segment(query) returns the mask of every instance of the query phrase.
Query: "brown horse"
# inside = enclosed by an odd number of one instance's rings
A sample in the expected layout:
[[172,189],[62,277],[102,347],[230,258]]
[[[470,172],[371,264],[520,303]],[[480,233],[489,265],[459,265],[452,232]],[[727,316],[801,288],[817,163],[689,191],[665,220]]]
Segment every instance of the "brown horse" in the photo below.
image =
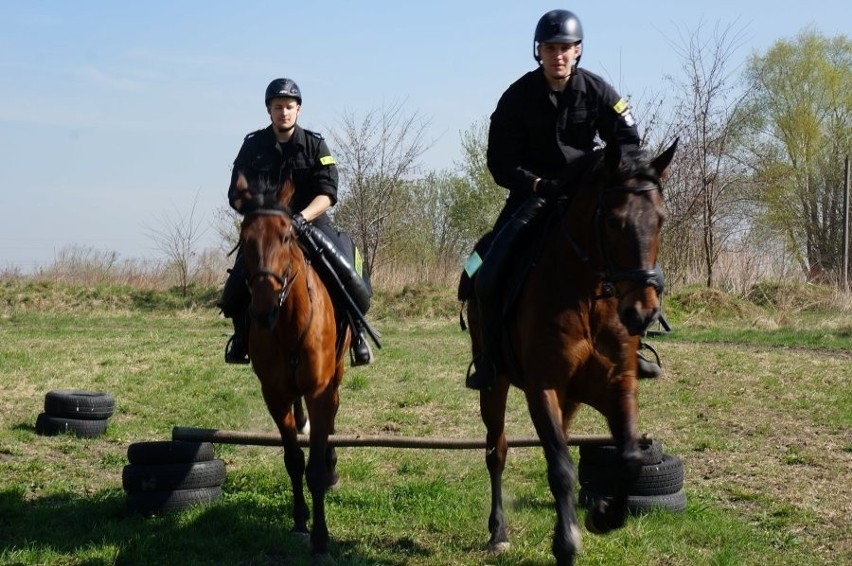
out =
[[[291,481],[293,496],[293,532],[308,535],[309,512],[303,489],[303,475],[311,494],[313,509],[313,527],[310,532],[312,552],[316,555],[327,555],[329,534],[326,523],[324,497],[326,489],[337,484],[335,449],[327,442],[332,433],[339,404],[339,389],[344,373],[344,353],[348,350],[349,334],[338,325],[330,295],[298,243],[291,220],[290,205],[294,188],[289,178],[282,187],[251,186],[244,176],[237,180],[238,200],[245,215],[241,227],[241,240],[251,293],[249,313],[252,323],[249,339],[249,353],[253,369],[260,380],[263,398],[283,440],[285,466]],[[304,453],[298,444],[296,416],[293,407],[301,396],[304,400],[310,421],[309,454],[306,468]]]
[[[502,498],[502,473],[506,465],[507,444],[504,429],[506,402],[510,384],[522,389],[546,458],[548,478],[557,514],[552,550],[558,564],[572,564],[581,542],[572,490],[576,479],[566,443],[569,425],[581,402],[594,408],[604,415],[619,450],[619,478],[611,501],[597,503],[585,517],[589,531],[601,534],[624,525],[627,495],[641,465],[637,431],[637,348],[640,335],[659,315],[662,278],[656,266],[661,228],[665,214],[660,178],[669,166],[677,142],[653,160],[639,154],[624,156],[619,148],[595,153],[570,202],[556,203],[543,231],[536,262],[522,288],[511,315],[505,320],[497,382],[492,388],[480,392],[480,411],[486,430],[486,463],[491,483],[490,548],[498,553],[509,547]],[[473,354],[479,356],[482,346],[475,296],[468,304]]]

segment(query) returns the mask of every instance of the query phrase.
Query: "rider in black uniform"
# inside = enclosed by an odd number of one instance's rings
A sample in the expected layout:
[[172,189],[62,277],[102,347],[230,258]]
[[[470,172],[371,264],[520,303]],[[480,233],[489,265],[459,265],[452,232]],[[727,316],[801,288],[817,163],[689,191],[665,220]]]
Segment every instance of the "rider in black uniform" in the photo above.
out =
[[[475,287],[484,341],[483,353],[474,361],[475,370],[468,377],[466,385],[474,389],[489,388],[495,379],[494,357],[499,343],[500,322],[499,305],[499,285],[505,260],[514,251],[513,244],[517,235],[542,209],[546,200],[568,195],[582,170],[577,165],[582,157],[595,150],[597,137],[607,144],[621,144],[627,152],[639,149],[640,138],[627,102],[602,77],[577,66],[582,53],[583,29],[576,15],[566,10],[553,10],[543,15],[536,26],[533,46],[538,68],[523,75],[504,92],[491,116],[487,152],[487,164],[496,183],[509,190],[508,198],[491,232],[493,239],[475,281]],[[645,363],[655,365],[640,357],[640,374]]]
[[[264,129],[253,132],[246,136],[234,162],[228,196],[230,204],[239,211],[239,205],[236,201],[236,180],[241,173],[250,181],[260,179],[274,186],[282,186],[285,173],[292,175],[295,190],[292,203],[294,229],[302,235],[305,231],[317,229],[322,233],[311,232],[335,248],[325,252],[333,255],[345,250],[347,243],[334,228],[326,212],[337,202],[338,175],[334,159],[323,137],[319,134],[302,128],[296,123],[302,102],[301,90],[292,79],[274,79],[266,89],[265,102],[272,123]],[[220,305],[225,316],[233,319],[234,334],[226,346],[225,358],[227,363],[248,363],[248,323],[246,316],[250,298],[241,248],[225,285]],[[350,293],[367,300],[360,301],[361,315],[366,314],[371,293],[368,279],[352,273],[337,273],[338,277],[323,277],[333,296],[340,294],[333,279],[356,286]],[[353,316],[352,365],[363,365],[372,362],[372,351],[364,335],[363,321],[357,316]]]

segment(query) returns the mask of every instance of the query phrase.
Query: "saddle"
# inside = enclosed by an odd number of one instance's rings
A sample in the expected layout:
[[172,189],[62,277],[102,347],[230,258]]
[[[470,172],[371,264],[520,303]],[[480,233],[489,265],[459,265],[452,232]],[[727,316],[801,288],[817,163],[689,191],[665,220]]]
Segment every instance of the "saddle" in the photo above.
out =
[[[502,267],[499,280],[500,318],[504,323],[510,319],[514,308],[526,280],[538,261],[547,230],[551,223],[557,219],[556,207],[548,207],[538,216],[532,219],[529,223],[517,236],[515,241],[507,243],[512,249],[505,263]],[[462,303],[471,299],[475,293],[475,279],[479,269],[474,260],[475,269],[470,268],[471,261],[461,273],[457,291],[458,300]],[[481,262],[488,261],[488,253],[496,235],[491,231],[482,236],[474,247],[474,251],[470,256],[484,258]],[[462,319],[461,324],[463,330],[466,328]]]

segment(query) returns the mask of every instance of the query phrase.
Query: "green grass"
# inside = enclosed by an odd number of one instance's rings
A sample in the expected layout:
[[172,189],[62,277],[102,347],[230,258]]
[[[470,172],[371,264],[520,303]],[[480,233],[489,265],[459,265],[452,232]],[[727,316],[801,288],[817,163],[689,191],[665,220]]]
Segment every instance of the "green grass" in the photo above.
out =
[[[174,425],[271,432],[273,428],[250,368],[224,365],[221,352],[230,328],[205,298],[173,306],[174,295],[156,295],[143,307],[105,290],[88,291],[52,285],[39,289],[0,285],[0,398],[0,564],[304,564],[310,558],[305,543],[290,535],[290,491],[279,448],[217,445],[215,454],[228,465],[223,497],[216,504],[152,519],[126,513],[120,477],[130,442],[169,439]],[[848,515],[852,500],[848,488],[852,451],[852,400],[849,316],[837,311],[782,313],[759,306],[745,314],[707,318],[704,305],[676,312],[674,334],[652,341],[662,356],[665,376],[640,383],[640,430],[657,438],[684,462],[688,508],[682,515],[659,512],[629,520],[625,528],[602,538],[586,533],[578,564],[712,564],[716,565],[837,564],[852,562]],[[326,497],[333,556],[339,564],[548,564],[555,517],[540,448],[512,449],[503,480],[512,549],[498,558],[484,551],[489,494],[482,452],[341,447],[338,451],[341,487]],[[346,371],[336,432],[341,434],[482,437],[476,394],[462,387],[468,360],[468,335],[457,328],[457,310],[433,291],[410,290],[380,298],[373,313],[385,345],[373,365]],[[117,407],[106,435],[95,439],[37,436],[33,427],[47,390],[72,387],[105,391],[115,396]],[[509,435],[533,435],[521,396],[513,390],[507,417]],[[575,434],[605,434],[602,417],[585,408],[575,422]],[[412,296],[424,298],[428,312],[416,310]]]

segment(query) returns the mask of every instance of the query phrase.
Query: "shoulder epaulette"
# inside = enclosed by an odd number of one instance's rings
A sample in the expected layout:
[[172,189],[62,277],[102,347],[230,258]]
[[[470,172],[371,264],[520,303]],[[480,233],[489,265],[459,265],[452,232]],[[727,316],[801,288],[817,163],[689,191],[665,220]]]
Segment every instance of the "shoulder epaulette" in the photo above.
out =
[[305,129],[305,133],[314,137],[318,139],[324,139],[324,137],[320,133]]

